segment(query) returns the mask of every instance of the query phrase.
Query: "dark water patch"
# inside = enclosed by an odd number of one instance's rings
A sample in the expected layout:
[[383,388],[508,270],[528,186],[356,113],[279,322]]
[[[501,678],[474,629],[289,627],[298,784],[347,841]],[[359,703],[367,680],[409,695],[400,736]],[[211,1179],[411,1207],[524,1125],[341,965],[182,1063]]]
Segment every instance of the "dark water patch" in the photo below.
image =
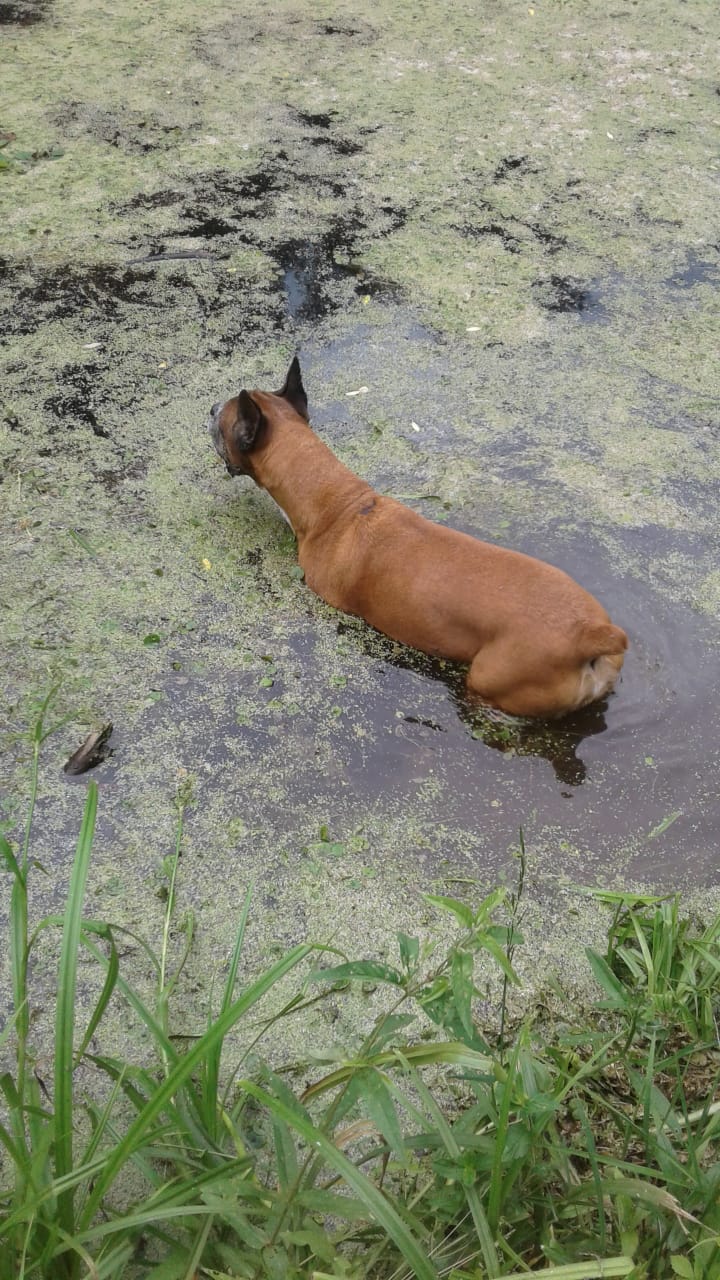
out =
[[281,583],[272,580],[265,570],[265,553],[262,547],[257,546],[246,550],[239,556],[239,562],[250,569],[253,581],[265,599],[273,601],[281,600],[282,592]]
[[186,193],[178,190],[164,189],[153,192],[139,192],[129,200],[121,202],[117,202],[110,205],[111,211],[122,214],[144,209],[154,209],[171,207],[183,201]]
[[353,38],[363,34],[363,30],[361,26],[353,26],[349,24],[341,25],[330,22],[319,23],[320,32],[325,35],[332,36],[337,36],[349,38]]
[[13,431],[18,430],[21,426],[21,421],[19,415],[12,409],[5,407],[2,411],[2,416],[0,420]]
[[340,201],[347,196],[347,187],[345,183],[320,173],[299,173],[297,177],[297,185],[306,186],[325,195],[331,195]]
[[75,100],[64,103],[54,118],[54,122],[63,132],[65,137],[79,137],[89,135],[110,146],[131,154],[142,155],[173,146],[181,131],[179,125],[164,121],[149,113],[122,106],[109,110],[99,107],[96,103]]
[[[273,246],[272,253],[282,272],[280,279],[289,315],[294,320],[320,320],[337,309],[340,304],[337,286],[350,285],[355,295],[375,297],[389,302],[399,300],[401,292],[397,285],[366,270],[358,259],[360,242],[365,229],[364,219],[357,210],[335,219],[326,231],[313,240],[289,240]],[[381,208],[393,229],[401,224],[405,213],[388,203]]]
[[[720,281],[720,262],[717,246],[707,246],[706,252],[696,251],[689,252],[684,267],[669,277],[666,282],[670,288],[682,290],[691,289],[696,285],[709,283],[717,285]],[[714,256],[710,257],[706,254],[709,249],[714,250]]]
[[[128,266],[144,263],[156,263],[172,261],[198,261],[202,260],[215,261],[227,258],[230,254],[198,250],[167,250],[162,246],[140,257],[128,260]],[[182,285],[186,283],[185,279],[176,275],[168,274],[165,281],[178,285]]]
[[512,174],[516,173],[521,174],[538,172],[537,166],[534,165],[527,156],[509,156],[501,159],[494,172],[492,179],[493,184],[498,183],[506,180]]
[[238,234],[238,228],[236,224],[216,216],[207,216],[174,233],[177,236],[210,239]]
[[109,307],[109,314],[115,315],[118,304],[136,306],[152,306],[153,298],[151,287],[155,280],[155,274],[151,271],[140,271],[108,265],[99,265],[88,268],[84,273],[78,273],[77,278],[80,291],[90,303],[101,309]]
[[302,241],[288,241],[276,247],[275,254],[283,270],[282,285],[286,298],[288,314],[294,319],[318,320],[324,318],[334,307],[334,302],[330,295],[329,289],[333,278],[333,267],[323,246]]
[[198,198],[205,196],[210,202],[221,197],[224,203],[255,204],[279,190],[282,185],[281,175],[270,160],[267,165],[251,172],[234,173],[226,170],[214,170],[195,175],[192,180],[192,186]]
[[677,130],[671,127],[655,126],[649,126],[638,131],[637,135],[638,141],[646,141],[655,137],[673,137],[677,135]]
[[296,116],[299,123],[312,130],[311,135],[306,135],[303,140],[313,147],[323,147],[338,155],[345,156],[358,155],[363,149],[363,144],[345,136],[341,137],[330,132],[337,119],[337,112],[323,113],[313,113],[297,111]]
[[[206,351],[226,357],[245,341],[261,334],[282,333],[288,319],[284,295],[276,281],[259,280],[243,281],[237,275],[216,267],[217,260],[228,256],[222,249],[176,249],[159,239],[147,249],[142,261],[127,266],[74,264],[66,267],[16,266],[0,286],[0,300],[10,333],[31,334],[52,321],[74,322],[78,341],[84,344],[87,338],[105,344],[111,327],[121,319],[125,331],[150,323],[157,340],[163,344],[174,331],[173,309],[181,307],[207,321]],[[60,411],[70,410],[70,404],[57,404]],[[184,260],[187,269],[177,269]]]
[[[260,332],[263,324],[274,332],[281,331],[286,320],[318,320],[350,302],[354,296],[369,296],[393,302],[401,293],[393,282],[377,277],[365,269],[360,261],[364,244],[376,236],[387,235],[405,225],[408,210],[381,195],[374,206],[361,206],[349,200],[347,184],[304,167],[280,149],[262,166],[250,172],[234,174],[226,170],[207,171],[193,176],[189,183],[190,193],[178,209],[180,225],[143,237],[145,252],[131,259],[131,265],[183,256],[185,251],[173,248],[173,241],[191,238],[210,245],[221,244],[222,251],[197,249],[196,256],[221,257],[234,245],[253,247],[273,259],[279,271],[270,285],[255,281],[243,282],[244,298],[239,291],[240,279],[216,281],[211,305],[233,300],[233,312],[243,303],[250,332]],[[338,212],[326,217],[313,238],[294,237],[277,243],[268,234],[268,224],[275,215],[277,201],[301,185],[331,193],[337,200]],[[209,317],[208,292],[197,279],[197,306],[202,314]],[[225,354],[235,344],[236,329],[230,346],[223,338],[211,353]],[[230,330],[236,328],[233,314],[228,317]],[[261,294],[261,306],[254,305]]]
[[504,249],[513,254],[521,252],[527,237],[523,238],[513,227],[522,228],[527,232],[552,255],[558,252],[567,245],[567,240],[533,223],[515,219],[510,219],[510,226],[491,216],[496,213],[489,204],[483,203],[492,220],[482,224],[469,222],[452,227],[466,238],[481,238],[487,236],[495,237],[500,240]]
[[191,237],[210,240],[233,237],[237,243],[254,243],[263,236],[253,233],[253,223],[266,217],[270,210],[268,200],[280,189],[280,178],[274,167],[269,166],[253,172],[234,174],[226,170],[207,171],[193,177],[190,183],[190,198],[186,196],[179,214],[183,226],[165,231],[166,238]]
[[347,139],[334,138],[316,135],[310,139],[311,145],[317,147],[326,147],[330,150],[339,155],[348,156],[358,154],[362,149],[362,145]]
[[98,421],[96,410],[98,406],[98,382],[97,371],[94,366],[67,364],[63,368],[58,376],[60,389],[44,401],[44,407],[65,425],[75,425],[79,423],[90,426],[95,435],[107,439],[110,433]]
[[[280,177],[274,165],[270,164],[255,171],[234,173],[225,169],[205,170],[188,179],[186,190],[167,200],[167,206],[183,205],[178,214],[184,225],[180,228],[168,228],[165,232],[166,237],[197,235],[211,238],[237,233],[240,238],[243,230],[252,221],[263,217],[269,212],[268,199],[281,188]],[[140,193],[117,210],[123,213],[139,208],[164,207],[160,204],[148,203],[155,199]]]
[[[662,479],[662,492],[682,509],[691,510],[694,520],[699,524],[704,521],[706,530],[711,530],[711,538],[717,527],[718,503],[718,483],[711,470],[710,457],[707,475],[702,478],[692,476],[668,475]],[[708,554],[717,555],[718,545],[714,538],[712,543],[708,544],[706,532],[705,540],[696,550],[698,565]],[[675,545],[678,550],[684,540],[678,537]]]
[[522,245],[521,241],[505,227],[498,223],[492,223],[481,226],[475,226],[466,224],[452,228],[465,237],[475,239],[486,237],[495,237],[499,239],[504,249],[513,254],[520,253]]
[[336,254],[347,252],[348,239],[342,226],[327,233],[316,241],[289,240],[275,247],[273,252],[282,272],[281,283],[289,316],[294,320],[320,320],[338,309],[337,286],[349,282],[355,295],[375,297],[388,302],[398,301],[401,289],[394,282],[375,276],[353,260],[338,261]]
[[531,232],[538,242],[544,246],[550,255],[557,253],[563,248],[567,247],[568,243],[567,238],[551,232],[545,228],[533,223],[523,223]]
[[153,272],[108,265],[79,266],[75,264],[58,267],[16,267],[8,277],[13,289],[6,303],[10,331],[17,334],[31,334],[49,321],[64,320],[80,316],[104,320],[115,320],[123,308],[131,306],[152,306],[153,302],[151,287],[155,277]]
[[108,493],[114,494],[120,491],[127,481],[138,481],[144,479],[147,473],[147,459],[135,458],[124,465],[114,468],[105,468],[97,469],[94,474],[97,480]]
[[396,205],[388,201],[381,201],[378,207],[383,216],[383,221],[382,234],[387,234],[400,229],[406,224],[408,216],[408,211],[406,207]]
[[207,322],[206,351],[212,358],[233,356],[251,340],[258,339],[267,340],[269,335],[283,336],[287,325],[287,312],[283,294],[275,282],[255,281],[245,282],[236,275],[207,268],[199,271],[186,283],[189,297],[200,316]]
[[52,5],[52,0],[4,0],[0,0],[0,25],[30,26],[42,22],[47,18]]
[[587,318],[588,313],[598,313],[602,311],[599,294],[591,285],[570,277],[552,275],[548,278],[536,281],[533,286],[538,303],[545,310],[562,314],[578,314]]
[[[682,219],[675,219],[649,213],[640,200],[635,204],[634,215],[638,222],[643,225],[651,226],[675,228],[681,228],[684,224]],[[592,216],[604,221],[605,217],[602,213],[591,209],[589,211]]]
[[319,113],[315,113],[302,111],[298,111],[297,116],[300,122],[312,128],[321,128],[326,129],[330,128],[337,115],[337,112]]

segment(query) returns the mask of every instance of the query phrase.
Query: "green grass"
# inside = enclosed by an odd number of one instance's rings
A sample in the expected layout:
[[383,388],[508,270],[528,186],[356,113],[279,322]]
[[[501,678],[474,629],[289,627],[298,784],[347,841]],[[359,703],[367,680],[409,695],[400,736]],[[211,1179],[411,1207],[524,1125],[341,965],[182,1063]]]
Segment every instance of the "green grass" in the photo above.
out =
[[[587,952],[598,987],[598,1004],[573,1020],[512,1023],[507,996],[518,980],[512,961],[520,947],[522,872],[514,895],[498,889],[478,905],[430,896],[428,902],[457,926],[453,944],[398,934],[396,964],[352,960],[324,947],[298,944],[261,972],[247,973],[242,959],[251,898],[245,897],[225,983],[202,1035],[180,1050],[171,1033],[178,976],[192,954],[193,924],[175,920],[177,876],[189,787],[177,796],[177,844],[165,862],[168,895],[159,946],[132,934],[155,975],[153,996],[141,995],[119,961],[127,930],[82,915],[97,809],[97,787],[90,781],[64,914],[43,919],[31,934],[32,826],[49,698],[34,725],[28,818],[19,851],[0,837],[9,895],[13,1009],[2,1037],[2,1058],[14,1065],[1,1076],[0,1276],[42,1280],[133,1277],[283,1280],[403,1280],[408,1277],[480,1280],[539,1272],[549,1280],[628,1276],[636,1280],[716,1280],[720,1273],[719,1078],[720,918],[703,930],[684,917],[677,899],[598,893],[609,912],[605,954]],[[294,1087],[297,1064],[269,1066],[262,1058],[263,1031],[332,991],[336,1002],[354,982],[387,987],[387,1012],[303,1091]],[[43,1083],[31,1042],[32,953],[48,930],[59,933],[53,1081]],[[121,1003],[155,1053],[123,1062],[102,1049],[104,1020],[111,1004]],[[78,1023],[75,997],[78,959],[89,954],[98,970],[97,995],[91,1013]],[[497,969],[498,1008],[480,1021],[476,972],[480,959]],[[170,930],[184,929],[184,953],[172,968]],[[82,1096],[75,1080],[80,1063],[97,1084]]]

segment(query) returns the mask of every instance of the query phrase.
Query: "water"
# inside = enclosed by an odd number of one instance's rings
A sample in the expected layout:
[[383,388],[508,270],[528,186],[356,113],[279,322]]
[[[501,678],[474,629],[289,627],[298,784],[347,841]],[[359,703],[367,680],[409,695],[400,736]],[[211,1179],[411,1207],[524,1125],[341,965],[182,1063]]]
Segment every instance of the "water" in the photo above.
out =
[[[608,700],[558,723],[497,724],[478,712],[463,696],[463,671],[398,646],[344,615],[317,619],[308,593],[308,625],[291,631],[286,642],[233,678],[212,667],[200,678],[181,670],[159,683],[160,699],[147,711],[135,734],[146,741],[164,740],[182,725],[184,758],[202,760],[212,769],[213,788],[226,797],[228,809],[259,806],[265,824],[280,842],[295,828],[291,814],[313,810],[347,830],[378,811],[411,817],[429,807],[432,825],[447,832],[446,856],[458,851],[457,832],[477,832],[479,874],[483,873],[487,848],[500,860],[522,825],[531,854],[539,841],[556,840],[550,873],[581,882],[611,880],[617,876],[667,889],[685,881],[711,884],[716,875],[720,802],[715,784],[720,757],[720,690],[715,647],[696,615],[667,606],[643,583],[603,576],[602,563],[577,556],[565,565],[613,593],[615,618],[629,631],[630,647],[617,691]],[[243,757],[263,762],[275,799],[238,797],[238,766]],[[122,780],[123,753],[135,754],[120,725],[114,734],[115,757],[95,772],[100,781]],[[272,685],[259,686],[265,671],[272,671]],[[252,708],[244,723],[237,706]]]

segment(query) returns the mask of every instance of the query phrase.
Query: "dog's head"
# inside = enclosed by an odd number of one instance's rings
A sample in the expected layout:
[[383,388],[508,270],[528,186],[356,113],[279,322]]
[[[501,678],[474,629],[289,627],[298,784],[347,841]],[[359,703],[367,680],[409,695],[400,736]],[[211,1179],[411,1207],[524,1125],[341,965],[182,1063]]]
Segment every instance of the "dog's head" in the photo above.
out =
[[[208,422],[208,430],[218,453],[225,463],[229,473],[234,476],[248,474],[253,476],[252,453],[264,443],[272,413],[274,400],[283,401],[286,413],[288,405],[307,422],[308,418],[307,398],[303,384],[299,362],[296,356],[290,366],[284,385],[279,391],[271,393],[241,390],[238,395],[224,402],[218,402],[212,406]],[[277,409],[281,413],[284,406],[278,404]]]

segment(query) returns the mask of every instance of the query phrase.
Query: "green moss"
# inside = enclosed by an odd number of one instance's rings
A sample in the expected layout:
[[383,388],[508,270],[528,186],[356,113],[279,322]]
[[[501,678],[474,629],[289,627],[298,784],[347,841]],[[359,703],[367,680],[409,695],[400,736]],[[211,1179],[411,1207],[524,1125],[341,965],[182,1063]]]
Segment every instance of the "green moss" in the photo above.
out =
[[[543,921],[556,908],[540,890],[561,865],[573,879],[683,879],[668,845],[702,879],[708,850],[693,824],[720,741],[710,696],[717,631],[680,608],[716,612],[718,329],[712,307],[717,271],[712,239],[716,105],[713,24],[702,2],[610,14],[573,1],[528,8],[357,3],[332,5],[333,35],[324,8],[267,5],[127,4],[114,13],[72,0],[32,27],[9,29],[3,82],[9,168],[0,172],[1,303],[9,319],[0,421],[3,520],[2,711],[8,822],[17,820],[27,771],[21,735],[34,693],[61,678],[60,712],[75,717],[47,751],[41,833],[55,876],[67,868],[79,797],[59,769],[90,724],[113,718],[117,750],[107,772],[94,894],[126,918],[157,926],[153,877],[171,841],[171,800],[180,770],[197,774],[199,794],[183,865],[183,893],[204,911],[198,966],[206,976],[229,947],[241,894],[253,878],[276,903],[256,915],[258,955],[279,934],[365,938],[371,951],[422,914],[420,891],[442,886],[456,864],[484,890],[508,864],[507,851],[523,822],[539,879],[533,947],[548,950]],[[457,673],[434,670],[318,602],[293,576],[293,541],[265,495],[226,476],[202,426],[210,403],[240,386],[274,386],[299,346],[317,428],[351,467],[429,516],[561,562],[598,591],[633,633],[627,685],[613,705],[617,736],[563,737],[524,740],[505,755],[474,738]],[[354,866],[329,865],[304,853],[325,821],[338,842],[368,841]],[[678,770],[667,705],[666,652],[680,688],[673,712],[682,720],[690,781]],[[650,847],[646,835],[675,805],[681,787],[685,817]],[[642,758],[657,759],[657,789],[646,786]],[[573,772],[574,746],[590,772],[587,786]],[[294,271],[299,300],[290,316],[286,284]],[[274,662],[273,687],[260,686],[268,655]]]

